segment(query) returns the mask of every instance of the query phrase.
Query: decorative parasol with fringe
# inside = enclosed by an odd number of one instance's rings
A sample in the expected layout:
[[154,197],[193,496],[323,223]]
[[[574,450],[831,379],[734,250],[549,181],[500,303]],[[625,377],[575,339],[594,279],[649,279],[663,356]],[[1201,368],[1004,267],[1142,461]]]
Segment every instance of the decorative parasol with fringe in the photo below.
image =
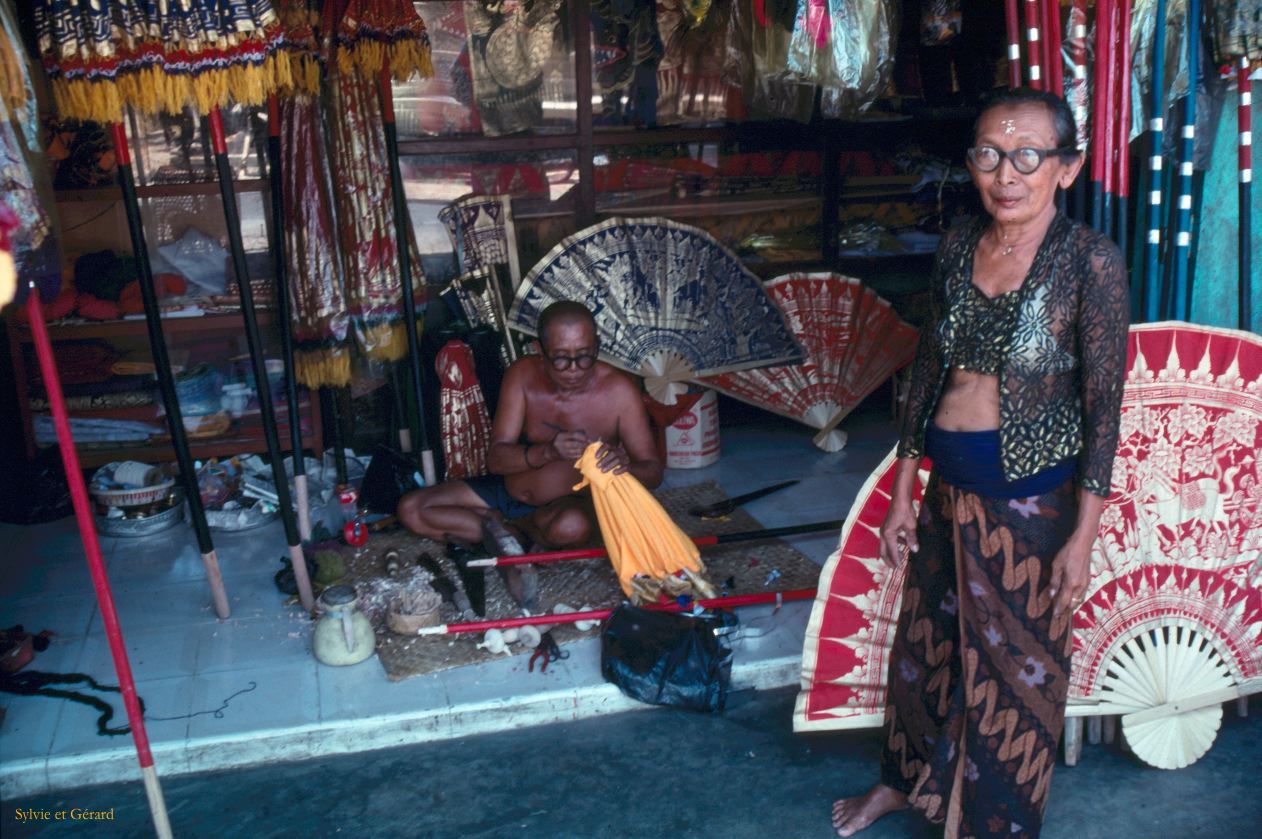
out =
[[203,114],[234,101],[259,106],[275,88],[292,85],[291,67],[278,17],[267,0],[224,0],[212,3],[205,0],[188,0],[178,3],[150,3],[139,0],[95,0],[89,4],[67,0],[35,0],[33,14],[40,51],[62,116],[110,123],[122,120],[126,104],[147,112],[180,113],[186,105],[193,105]]
[[781,311],[765,292],[759,279],[745,268],[737,257],[701,229],[660,218],[627,219],[615,218],[578,232],[559,243],[523,280],[509,314],[509,326],[533,336],[539,315],[546,306],[561,299],[585,303],[595,319],[602,358],[620,368],[644,377],[649,394],[661,404],[671,405],[691,380],[727,372],[800,361],[803,355]]
[[[1113,484],[1092,556],[1092,579],[1085,602],[1075,611],[1068,716],[1121,715],[1123,732],[1136,755],[1157,768],[1178,768],[1194,762],[1208,750],[1220,726],[1223,702],[1262,690],[1262,466],[1262,338],[1248,333],[1169,322],[1132,327]],[[887,666],[903,584],[903,570],[890,571],[880,560],[877,530],[888,508],[896,460],[892,451],[859,493],[842,532],[841,543],[824,568],[804,647],[802,688],[794,713],[794,729],[807,731],[880,726],[884,715]],[[918,498],[928,474],[925,460],[916,491]]]
[[816,442],[825,451],[839,451],[846,443],[845,433],[835,429],[837,423],[897,370],[912,361],[918,332],[898,317],[887,302],[856,279],[832,273],[787,274],[765,283],[766,292],[780,307],[806,355],[802,363],[726,373],[702,379],[701,383],[729,396],[826,431]]
[[433,77],[430,42],[426,26],[410,0],[330,0],[324,4],[322,30],[331,41],[336,62],[342,73],[356,73],[366,79],[375,80],[385,66],[395,80],[403,81],[418,73],[423,77]]
[[688,594],[698,600],[715,597],[714,589],[703,577],[705,570],[696,545],[673,521],[660,504],[631,473],[602,472],[597,463],[597,454],[602,444],[598,441],[590,444],[575,465],[583,475],[583,481],[574,487],[575,491],[590,487],[604,544],[624,592],[635,602],[656,602],[661,594],[671,597]]
[[487,458],[490,442],[491,421],[484,396],[477,378],[472,350],[463,341],[451,340],[438,352],[436,366],[441,386],[441,432],[447,480],[462,479],[483,475],[487,473]]

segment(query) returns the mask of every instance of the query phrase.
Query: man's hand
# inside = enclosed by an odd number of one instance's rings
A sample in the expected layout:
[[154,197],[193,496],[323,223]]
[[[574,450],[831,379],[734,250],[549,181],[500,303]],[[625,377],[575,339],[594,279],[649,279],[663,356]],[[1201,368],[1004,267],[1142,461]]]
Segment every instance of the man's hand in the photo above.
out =
[[611,446],[607,443],[602,443],[596,454],[597,465],[602,472],[617,474],[622,474],[628,471],[628,467],[631,461],[626,449],[620,444]]
[[554,437],[551,445],[557,454],[557,459],[564,460],[572,463],[580,458],[591,441],[584,430],[574,430],[572,431],[561,431]]

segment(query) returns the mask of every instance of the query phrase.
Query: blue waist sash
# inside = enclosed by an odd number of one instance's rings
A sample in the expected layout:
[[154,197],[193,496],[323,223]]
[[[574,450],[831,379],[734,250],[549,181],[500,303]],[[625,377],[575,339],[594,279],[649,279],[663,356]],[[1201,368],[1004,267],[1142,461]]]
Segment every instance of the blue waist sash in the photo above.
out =
[[1074,476],[1076,469],[1075,458],[1068,459],[1029,476],[1010,481],[1006,480],[1003,473],[998,430],[974,431],[945,431],[930,422],[926,430],[925,450],[942,480],[961,490],[992,498],[1025,498],[1044,494],[1053,490]]

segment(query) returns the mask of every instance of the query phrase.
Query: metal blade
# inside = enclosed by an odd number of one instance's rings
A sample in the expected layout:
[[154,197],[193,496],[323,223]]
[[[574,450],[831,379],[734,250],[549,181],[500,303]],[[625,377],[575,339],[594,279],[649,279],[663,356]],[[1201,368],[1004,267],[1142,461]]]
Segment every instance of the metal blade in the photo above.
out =
[[797,484],[800,481],[795,479],[766,487],[709,505],[689,509],[689,514],[697,518],[706,519],[720,518],[729,514],[741,505]]

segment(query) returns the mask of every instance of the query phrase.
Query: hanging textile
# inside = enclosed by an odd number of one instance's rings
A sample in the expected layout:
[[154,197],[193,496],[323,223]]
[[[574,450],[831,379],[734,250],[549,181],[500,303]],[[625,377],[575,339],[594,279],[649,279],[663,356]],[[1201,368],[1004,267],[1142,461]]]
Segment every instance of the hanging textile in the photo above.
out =
[[729,48],[728,61],[729,72],[740,75],[751,112],[760,117],[792,119],[801,122],[809,122],[813,113],[816,84],[801,73],[788,68],[788,52],[793,29],[797,5],[794,0],[763,0],[750,10],[744,3],[735,4],[733,12],[736,48]]
[[1262,5],[1256,0],[1220,0],[1204,4],[1213,61],[1218,65],[1229,65],[1241,55],[1246,56],[1253,62],[1262,61]]
[[[1131,21],[1132,82],[1130,139],[1134,139],[1147,128],[1150,119],[1156,115],[1150,114],[1153,53],[1153,44],[1156,27],[1156,0],[1134,0]],[[1165,65],[1163,75],[1166,91],[1165,100],[1168,113],[1176,101],[1187,95],[1187,49],[1186,38],[1187,0],[1166,0],[1166,24]],[[1171,155],[1179,134],[1168,119],[1165,137],[1170,146]]]
[[727,117],[729,100],[737,91],[725,69],[731,26],[733,0],[660,0],[657,4],[657,27],[664,45],[664,52],[658,65],[657,80],[658,95],[656,108],[657,120],[661,123],[720,121]]
[[826,118],[850,118],[865,110],[885,89],[892,74],[896,33],[897,10],[891,0],[806,0],[800,5],[788,51],[788,68],[817,83],[822,87],[820,112]]
[[663,53],[663,43],[658,31],[658,14],[653,0],[594,0],[591,7],[593,81],[594,91],[600,98],[600,107],[593,120],[598,124],[631,124],[652,125],[656,123],[658,90],[657,69]]
[[445,480],[465,479],[486,474],[490,439],[491,421],[484,396],[477,377],[472,349],[462,341],[452,339],[437,353],[436,366],[441,385],[441,431],[444,457],[446,466]]
[[393,78],[402,81],[418,73],[423,77],[433,77],[430,42],[426,26],[410,0],[331,0],[325,3],[323,13],[323,32],[332,34],[335,47],[335,59],[342,74],[355,73],[374,81],[387,61]]
[[555,45],[561,26],[562,0],[537,0],[512,6],[487,0],[470,0],[464,4],[469,39],[468,52],[474,99],[485,136],[498,136],[532,129],[543,121],[544,72],[557,51]]
[[584,478],[573,490],[578,491],[589,486],[605,546],[622,588],[634,603],[656,602],[661,594],[671,597],[687,594],[699,599],[715,597],[714,589],[704,578],[705,569],[696,546],[674,523],[662,507],[631,473],[602,472],[597,463],[597,454],[603,445],[599,441],[588,446],[575,466]]
[[50,178],[40,143],[37,99],[16,18],[7,0],[0,0],[0,67],[4,73],[0,86],[0,206],[6,206],[13,221],[12,232],[4,234],[14,273],[39,283],[44,298],[50,300],[56,295],[62,277]]
[[84,4],[73,0],[34,0],[33,15],[40,50],[61,116],[105,122],[121,121],[127,104],[147,113],[180,113],[188,104],[205,113],[234,101],[249,105],[261,105],[273,90],[293,83],[279,20],[268,0],[186,0],[180,3],[153,4],[144,0],[97,0]]
[[[375,82],[330,67],[328,83],[329,123],[337,224],[346,288],[347,307],[358,343],[365,354],[376,360],[396,361],[407,353],[407,338],[403,328],[398,259],[395,237],[393,198],[385,146],[382,115]],[[420,259],[409,225],[409,241],[414,287],[425,287]]]
[[331,187],[332,180],[323,128],[324,109],[318,97],[303,93],[284,99],[281,104],[281,155],[289,165],[282,166],[286,276],[292,311],[295,369],[297,380],[308,388],[349,385],[351,381],[350,348],[348,340],[349,321]]

